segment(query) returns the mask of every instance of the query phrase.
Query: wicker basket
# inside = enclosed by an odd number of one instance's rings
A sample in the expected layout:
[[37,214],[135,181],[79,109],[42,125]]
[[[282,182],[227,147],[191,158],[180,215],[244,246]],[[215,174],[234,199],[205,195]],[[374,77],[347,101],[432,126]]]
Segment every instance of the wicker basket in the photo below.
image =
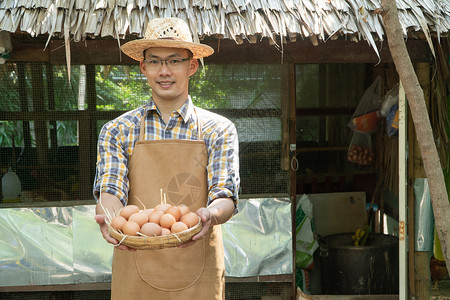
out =
[[119,241],[119,243],[134,249],[143,250],[154,250],[167,248],[176,247],[188,241],[202,229],[202,224],[199,216],[199,222],[194,226],[182,232],[176,233],[172,233],[168,235],[160,236],[149,237],[145,236],[127,236],[120,232],[116,230],[108,224],[110,237],[111,236]]

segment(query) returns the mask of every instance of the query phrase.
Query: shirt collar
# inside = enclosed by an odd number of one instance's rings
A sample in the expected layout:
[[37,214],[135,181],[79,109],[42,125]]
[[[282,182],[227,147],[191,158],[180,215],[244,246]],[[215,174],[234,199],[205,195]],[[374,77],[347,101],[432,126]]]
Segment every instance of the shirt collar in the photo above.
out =
[[[180,115],[185,123],[188,122],[192,115],[194,110],[194,106],[193,104],[190,96],[189,95],[186,101],[177,111]],[[159,110],[152,98],[148,104],[147,109],[148,112],[153,111],[157,111],[159,115],[160,114]]]

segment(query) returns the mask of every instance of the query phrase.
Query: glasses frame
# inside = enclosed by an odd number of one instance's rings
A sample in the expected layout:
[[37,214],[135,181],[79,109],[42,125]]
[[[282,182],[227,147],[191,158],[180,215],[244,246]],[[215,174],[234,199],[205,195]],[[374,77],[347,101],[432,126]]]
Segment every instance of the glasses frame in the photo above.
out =
[[[158,67],[163,66],[163,62],[169,69],[172,69],[174,65],[172,65],[167,61],[176,60],[180,60],[179,64],[180,64],[191,59],[191,57],[187,57],[189,58],[176,58],[158,59],[144,59],[143,62],[155,67],[158,66]],[[157,61],[160,63],[158,64],[150,64],[151,61]],[[177,65],[176,63],[175,66]]]

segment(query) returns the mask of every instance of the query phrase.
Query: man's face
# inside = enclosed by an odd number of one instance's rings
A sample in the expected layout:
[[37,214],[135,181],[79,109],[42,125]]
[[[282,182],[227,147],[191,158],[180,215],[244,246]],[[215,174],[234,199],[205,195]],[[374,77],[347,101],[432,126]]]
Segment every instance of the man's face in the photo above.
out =
[[[174,48],[150,48],[145,51],[145,61],[140,63],[141,72],[146,76],[149,84],[152,89],[152,97],[157,101],[185,101],[188,96],[189,77],[195,73],[198,68],[198,61],[195,59],[191,59],[175,64],[166,63],[171,61],[188,58],[188,51],[184,49]],[[167,61],[162,63],[154,63],[165,59]],[[148,62],[153,61],[153,63]]]

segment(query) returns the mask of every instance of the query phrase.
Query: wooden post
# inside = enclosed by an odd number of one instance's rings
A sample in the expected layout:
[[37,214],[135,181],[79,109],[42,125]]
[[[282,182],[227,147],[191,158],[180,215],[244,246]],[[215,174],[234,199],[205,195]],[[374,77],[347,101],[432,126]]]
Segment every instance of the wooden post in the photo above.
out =
[[[56,109],[54,91],[53,70],[53,66],[49,64],[45,64],[46,70],[47,86],[48,104],[48,108],[50,111],[54,111]],[[50,125],[50,142],[51,148],[55,149],[58,145],[57,134],[57,124],[56,120],[51,120],[49,121]]]
[[[28,110],[28,102],[26,86],[25,69],[25,64],[22,62],[18,62],[17,64],[18,80],[18,92],[20,99],[21,107],[21,111],[23,112],[27,112]],[[29,121],[22,121],[23,125],[24,147],[29,149],[31,146],[30,125]]]
[[[294,297],[296,293],[296,264],[295,266],[296,258],[296,199],[297,187],[296,189],[297,181],[296,170],[290,169],[290,187],[291,209],[292,235],[293,266],[292,286],[292,290]],[[296,145],[296,80],[296,71],[295,64],[290,64],[289,73],[289,123],[290,135],[289,139],[291,145]],[[291,154],[295,155],[296,152],[295,149],[291,149]]]
[[[414,251],[415,269],[415,292],[417,300],[429,300],[431,295],[431,290],[430,257],[430,253],[427,251]],[[430,63],[416,63],[415,66],[417,76],[424,93],[424,98],[428,109],[429,106],[430,96],[430,86],[431,82],[430,71]],[[410,144],[414,143],[412,156],[413,164],[413,180],[417,178],[426,178],[426,176],[420,151],[415,132],[411,140],[410,139]],[[410,198],[414,198],[414,193],[408,197]],[[413,240],[413,247],[416,241]],[[413,212],[412,218],[414,218],[414,214]],[[414,227],[412,229],[414,232]]]
[[[286,171],[290,171],[290,151],[289,147],[290,141],[290,130],[289,126],[290,114],[290,100],[291,100],[289,92],[290,90],[289,80],[290,76],[289,69],[290,64],[281,64],[281,82],[280,86],[281,104],[281,123],[282,127],[281,138],[281,169]],[[295,84],[294,87],[295,90]]]
[[93,154],[93,145],[97,145],[96,144],[92,137],[92,131],[95,130],[95,121],[92,120],[91,110],[95,108],[95,99],[96,95],[95,90],[95,65],[86,65],[86,91],[88,107],[88,110],[83,111],[79,120],[79,188],[80,186],[79,194],[80,200],[88,200],[92,199],[93,174],[92,170],[95,165],[95,161],[93,158],[95,151]]
[[95,65],[86,65],[86,81],[87,107],[90,117],[90,158],[91,162],[90,171],[91,184],[93,184],[94,179],[95,175],[95,165],[97,157],[97,142],[98,138],[97,127],[97,123],[98,119],[94,117],[97,110],[96,107],[96,102],[97,98],[96,93],[96,81],[95,83],[96,70]]
[[408,190],[407,192],[408,220],[407,233],[408,231],[408,272],[409,278],[408,282],[409,288],[409,299],[415,299],[416,292],[415,263],[415,219],[414,215],[415,210],[414,199],[414,164],[415,158],[414,154],[417,147],[417,143],[413,142],[416,140],[414,127],[411,114],[409,110],[408,111],[407,137],[408,143],[408,149],[409,155],[407,165],[408,166],[407,173]]
[[[32,95],[33,97],[33,110],[36,112],[44,112],[45,110],[44,92],[43,77],[43,70],[42,63],[32,63],[31,66]],[[34,119],[34,132],[35,132],[38,161],[40,167],[46,167],[48,158],[48,143],[47,124],[47,120]]]

